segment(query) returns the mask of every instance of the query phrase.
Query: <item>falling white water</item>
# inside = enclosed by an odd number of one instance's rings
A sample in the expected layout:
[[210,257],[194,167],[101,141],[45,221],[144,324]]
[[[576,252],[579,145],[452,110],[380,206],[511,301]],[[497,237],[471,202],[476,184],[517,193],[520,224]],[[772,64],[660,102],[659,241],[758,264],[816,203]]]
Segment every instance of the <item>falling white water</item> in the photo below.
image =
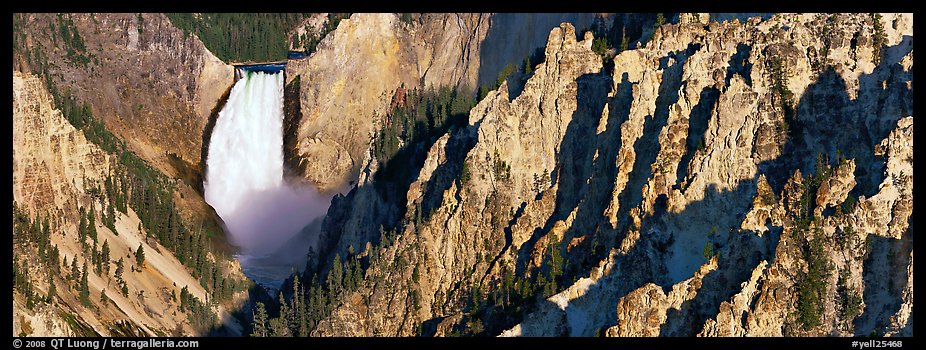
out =
[[241,78],[233,87],[226,104],[219,115],[212,133],[208,153],[206,178],[204,182],[205,199],[224,221],[232,242],[243,250],[238,257],[246,274],[260,284],[275,289],[293,270],[303,270],[310,245],[315,244],[319,223],[309,224],[324,215],[330,199],[320,195],[307,184],[284,178],[283,147],[283,74],[239,70]]

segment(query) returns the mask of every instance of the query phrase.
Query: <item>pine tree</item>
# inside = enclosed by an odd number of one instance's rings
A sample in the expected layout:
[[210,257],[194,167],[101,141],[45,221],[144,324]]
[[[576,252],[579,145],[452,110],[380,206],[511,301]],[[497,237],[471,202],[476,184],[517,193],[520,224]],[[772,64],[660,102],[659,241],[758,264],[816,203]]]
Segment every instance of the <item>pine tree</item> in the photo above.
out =
[[79,241],[83,247],[85,239],[87,232],[87,220],[85,211],[83,207],[80,207],[79,212],[80,210],[80,221],[78,229],[78,235]]
[[285,322],[281,317],[275,318],[269,321],[270,330],[270,335],[273,337],[291,337],[291,333]]
[[21,268],[19,265],[18,260],[14,258],[14,288],[20,290],[23,295],[26,296],[27,302],[27,308],[32,309],[34,302],[34,295],[29,274],[30,269],[27,261],[23,261]]
[[80,270],[78,266],[77,257],[74,257],[72,261],[71,268],[71,272],[69,276],[69,280],[75,280],[75,281],[79,278],[80,274]]
[[79,296],[80,302],[85,306],[90,306],[89,293],[88,276],[87,272],[87,268],[88,267],[84,266],[79,286]]
[[27,277],[28,270],[21,268],[18,258],[14,254],[13,268],[13,272],[14,276],[13,280],[15,289],[19,289],[24,283]]
[[48,282],[49,286],[48,288],[47,299],[49,303],[53,302],[56,296],[56,286],[54,282],[53,274],[49,274],[48,277]]
[[268,337],[267,326],[267,314],[265,306],[262,302],[256,302],[256,310],[253,316],[254,322],[253,327],[252,337]]
[[108,240],[105,240],[101,249],[101,263],[102,269],[108,276],[110,269],[110,249],[108,244]]
[[49,266],[51,274],[56,275],[60,275],[60,267],[58,259],[59,259],[59,250],[56,245],[53,245],[50,253],[49,254],[49,258],[47,262]]
[[505,287],[504,289],[505,293],[505,301],[504,305],[506,306],[510,304],[510,292],[514,284],[514,275],[510,271],[506,269],[504,275],[504,281],[503,283]]
[[351,273],[352,269],[353,260],[349,258],[344,267],[343,288],[346,290],[351,290],[354,288],[355,282]]
[[119,182],[117,177],[113,182],[115,195],[115,206],[117,210],[125,214],[127,212],[125,196],[123,192],[125,190],[124,186],[119,186],[120,180]]
[[92,255],[91,253],[92,263],[93,267],[94,265],[94,270],[96,274],[100,275],[102,271],[101,257],[99,252],[98,249],[97,243],[98,242],[94,241],[92,249]]
[[109,204],[108,206],[107,204],[107,214],[108,222],[107,220],[108,225],[107,226],[114,234],[118,235],[118,233],[115,227],[115,209],[113,204]]
[[97,241],[97,232],[95,224],[95,216],[92,204],[91,206],[91,210],[89,212],[88,229],[88,233],[90,237],[94,242]]
[[106,204],[107,203],[103,202],[103,207],[101,210],[101,222],[104,227],[109,227],[109,222],[106,215]]
[[136,264],[140,267],[144,267],[145,260],[145,256],[143,246],[140,244],[137,249],[135,254],[136,260]]
[[333,258],[332,267],[329,272],[328,281],[328,288],[329,292],[333,295],[337,295],[340,291],[342,283],[342,279],[343,271],[339,253],[336,253],[335,257]]
[[313,274],[310,285],[308,294],[309,296],[309,307],[307,313],[311,318],[309,321],[312,327],[316,326],[319,315],[323,314],[325,312],[325,308],[322,291],[319,280],[315,274]]
[[657,13],[656,15],[655,24],[654,24],[657,28],[661,26],[666,23],[666,20],[663,13]]
[[293,303],[293,317],[292,322],[293,328],[298,331],[301,326],[303,322],[302,317],[302,309],[303,309],[301,301],[302,299],[301,295],[300,284],[298,274],[294,275],[292,305]]
[[230,296],[230,292],[228,284],[228,280],[222,277],[222,281],[220,285],[220,291],[219,295],[222,300],[226,299]]
[[291,322],[292,316],[292,311],[285,299],[281,291],[278,296],[279,300],[280,310],[279,318],[285,327],[286,326],[288,329]]
[[115,277],[118,281],[122,281],[122,276],[124,272],[124,265],[123,258],[121,258],[117,261],[116,266],[115,273]]
[[41,226],[40,221],[38,217],[37,217],[32,220],[31,225],[30,225],[26,236],[29,240],[33,241],[37,240],[38,235],[41,231]]
[[[298,337],[308,337],[309,333],[308,322],[306,312],[306,308],[303,306],[299,312],[299,322]],[[303,305],[304,303],[304,298],[300,304]]]
[[355,290],[360,283],[362,278],[362,273],[360,263],[360,261],[355,259],[352,263],[352,267],[349,273],[353,276],[352,279],[354,283],[351,288]]
[[557,278],[563,274],[563,270],[562,268],[563,264],[563,260],[558,244],[552,241],[550,246],[551,252],[551,280],[555,282]]
[[107,176],[104,180],[104,187],[106,194],[107,199],[110,204],[112,203],[114,199],[114,195],[113,180],[111,175],[107,175]]
[[711,242],[707,242],[704,247],[703,250],[703,255],[707,261],[708,260],[709,260],[715,255],[713,245]]
[[101,290],[101,292],[100,303],[105,306],[106,305],[108,304],[109,299],[106,294],[105,288]]
[[873,62],[876,66],[880,64],[882,57],[882,47],[886,41],[886,37],[882,22],[881,21],[882,18],[880,14],[876,13],[871,13],[870,16],[873,23],[873,31],[872,44],[873,50],[872,54]]
[[48,257],[48,251],[47,246],[49,241],[50,233],[49,221],[47,217],[42,220],[42,228],[38,238],[38,242],[39,254],[41,259],[47,261]]

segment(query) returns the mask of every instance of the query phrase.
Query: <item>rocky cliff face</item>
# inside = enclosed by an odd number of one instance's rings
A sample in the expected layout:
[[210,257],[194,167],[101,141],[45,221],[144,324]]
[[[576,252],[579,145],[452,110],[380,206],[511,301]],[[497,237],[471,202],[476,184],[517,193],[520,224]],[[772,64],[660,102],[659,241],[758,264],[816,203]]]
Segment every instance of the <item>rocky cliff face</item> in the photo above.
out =
[[[537,66],[520,93],[510,94],[506,84],[491,93],[470,111],[469,126],[446,134],[434,143],[407,194],[407,206],[396,233],[381,228],[391,213],[372,185],[376,162],[365,162],[357,189],[335,199],[322,230],[332,254],[354,248],[372,261],[358,289],[342,297],[337,307],[315,330],[316,335],[449,335],[463,329],[501,335],[740,336],[909,334],[912,330],[912,123],[912,14],[882,14],[883,48],[870,15],[784,14],[761,20],[702,23],[696,20],[661,27],[644,47],[617,54],[613,71],[607,72],[591,49],[593,36],[576,37],[575,27],[566,23],[548,33],[545,62]],[[500,329],[480,329],[505,305],[466,307],[505,288],[509,274],[532,287],[553,286]],[[815,281],[815,314],[802,306],[811,281]],[[859,313],[848,312],[847,295],[860,296]],[[826,266],[818,276],[811,266]],[[805,253],[820,246],[824,254]]]
[[[96,14],[19,14],[21,26],[14,30],[22,47],[14,57],[14,69],[48,78],[60,94],[70,93],[78,103],[86,103],[97,120],[101,120],[106,128],[126,143],[128,149],[168,176],[184,180],[176,183],[177,196],[176,201],[182,215],[191,222],[202,222],[206,226],[214,226],[218,216],[204,201],[198,189],[201,185],[203,168],[201,164],[211,112],[233,83],[233,68],[211,54],[197,37],[185,35],[162,14]],[[219,236],[214,243],[226,245]]]
[[372,139],[382,123],[377,117],[385,114],[394,91],[401,86],[408,88],[437,88],[441,86],[456,87],[467,93],[475,91],[481,83],[495,80],[503,66],[511,62],[519,63],[537,47],[542,46],[549,30],[565,20],[584,27],[591,22],[593,15],[559,14],[428,14],[416,15],[411,23],[402,22],[396,14],[356,14],[345,20],[319,44],[315,53],[305,60],[291,61],[287,68],[288,79],[300,76],[301,115],[293,152],[299,157],[300,169],[304,176],[324,191],[335,191],[356,180],[360,170],[368,160],[368,149]]
[[[101,174],[109,174],[110,156],[88,141],[78,130],[74,129],[55,107],[51,97],[39,79],[34,76],[13,71],[13,197],[20,199],[27,209],[37,211],[42,209],[77,205],[73,200],[73,192],[91,187],[88,181],[101,181]],[[75,219],[77,212],[71,212],[71,220]]]
[[[68,90],[80,101],[89,103],[95,116],[102,119],[108,128],[126,140],[130,148],[165,172],[176,173],[165,154],[174,153],[191,166],[198,167],[202,151],[203,133],[212,109],[233,82],[233,69],[210,53],[198,38],[186,35],[170,23],[166,16],[158,14],[24,14],[24,26],[16,34],[22,34],[30,56],[22,60],[41,61],[61,92]],[[84,50],[74,49],[73,39],[62,36],[62,27],[69,27],[67,33],[77,32]],[[35,69],[42,73],[39,65],[22,65],[22,70]]]
[[[116,214],[115,232],[96,221],[99,242],[107,241],[114,265],[116,260],[123,258],[127,264],[123,276],[129,291],[124,297],[115,278],[108,273],[89,273],[90,306],[84,306],[78,301],[76,292],[63,282],[63,276],[50,276],[57,280],[57,297],[52,304],[42,304],[37,309],[27,308],[21,297],[13,297],[13,333],[46,336],[70,336],[89,335],[74,326],[82,324],[93,332],[107,336],[117,334],[143,336],[195,333],[175,296],[184,288],[201,300],[207,300],[209,294],[171,252],[148,237],[134,211],[129,208],[127,214]],[[81,247],[78,236],[79,207],[92,208],[98,218],[104,213],[98,202],[104,179],[114,173],[115,158],[87,140],[83,133],[72,126],[56,107],[42,80],[30,74],[13,71],[13,199],[19,207],[34,217],[40,215],[49,219],[51,228],[50,243],[58,248],[62,260],[75,261],[90,269],[89,257]],[[33,282],[43,295],[48,291],[48,269],[29,270]],[[134,264],[134,252],[141,245],[146,253],[145,268]],[[38,267],[37,256],[24,255],[17,251],[18,257]],[[230,318],[223,307],[218,307],[214,312]],[[107,294],[109,302],[102,302],[100,296],[104,290]],[[115,333],[130,328],[134,333]],[[239,270],[237,279],[243,278]]]

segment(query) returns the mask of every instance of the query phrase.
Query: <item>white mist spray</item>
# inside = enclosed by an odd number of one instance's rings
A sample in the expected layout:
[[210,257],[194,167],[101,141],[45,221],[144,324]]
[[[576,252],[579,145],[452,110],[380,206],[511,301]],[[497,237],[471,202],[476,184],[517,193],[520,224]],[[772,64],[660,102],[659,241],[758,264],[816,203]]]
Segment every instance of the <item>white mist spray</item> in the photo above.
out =
[[246,274],[259,283],[274,288],[294,270],[304,268],[306,253],[316,240],[317,230],[307,229],[308,224],[324,215],[329,201],[307,185],[284,179],[283,148],[283,74],[272,74],[260,72],[239,71],[242,77],[233,87],[227,102],[219,115],[212,133],[208,153],[206,178],[204,182],[205,199],[225,222],[232,242],[244,251],[239,257]]

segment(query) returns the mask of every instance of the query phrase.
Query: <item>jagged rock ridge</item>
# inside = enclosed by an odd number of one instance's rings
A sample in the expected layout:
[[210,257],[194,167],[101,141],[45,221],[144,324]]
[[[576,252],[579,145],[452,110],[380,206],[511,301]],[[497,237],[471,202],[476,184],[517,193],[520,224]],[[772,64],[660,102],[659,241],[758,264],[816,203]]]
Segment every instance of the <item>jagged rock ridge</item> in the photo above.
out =
[[[464,309],[471,291],[498,289],[511,270],[521,278],[549,274],[551,244],[571,265],[563,287],[537,305],[502,335],[794,335],[909,334],[912,330],[912,288],[904,281],[912,281],[912,15],[883,13],[884,45],[876,65],[872,16],[787,14],[765,20],[701,23],[694,21],[661,27],[643,48],[623,52],[614,58],[614,72],[606,72],[592,50],[590,33],[579,40],[572,25],[565,24],[549,33],[545,62],[538,65],[518,96],[510,96],[506,85],[491,93],[470,112],[469,127],[438,138],[409,189],[406,213],[392,245],[377,249],[385,204],[371,184],[376,162],[366,163],[357,189],[335,200],[322,231],[333,247],[328,257],[354,246],[373,261],[357,291],[349,293],[313,333],[319,335],[414,335],[430,324],[438,335],[452,334],[474,315]],[[832,270],[825,279],[819,326],[802,327],[797,315],[798,287],[807,277],[808,258],[801,252],[816,239],[824,242],[825,260]],[[863,297],[862,315],[846,317],[840,295],[854,291]],[[786,109],[781,86],[793,93],[793,113]],[[461,169],[470,171],[468,183],[461,182]],[[776,64],[785,67],[784,80],[776,73]],[[857,205],[846,205],[848,197],[857,198]]]

